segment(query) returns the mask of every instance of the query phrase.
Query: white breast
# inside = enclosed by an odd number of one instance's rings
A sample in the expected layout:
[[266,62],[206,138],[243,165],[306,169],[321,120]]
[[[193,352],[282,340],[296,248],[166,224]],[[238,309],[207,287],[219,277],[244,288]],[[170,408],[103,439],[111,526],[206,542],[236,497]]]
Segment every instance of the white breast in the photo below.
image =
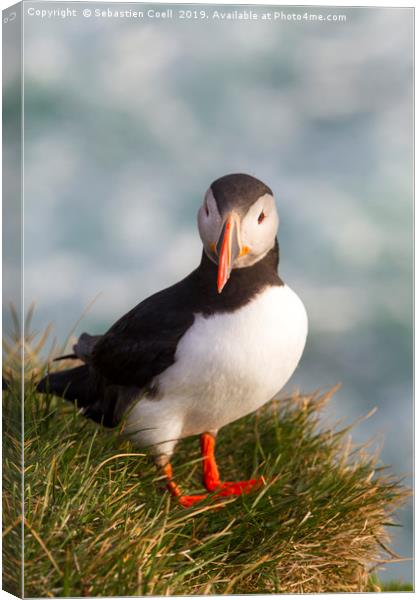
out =
[[287,286],[267,288],[248,304],[234,312],[218,314],[207,317],[197,314],[193,325],[178,343],[174,364],[156,379],[160,392],[160,399],[150,400],[142,399],[134,409],[133,417],[144,432],[138,441],[150,444],[218,429],[227,424],[253,411],[271,399],[285,384],[295,370],[303,351],[307,334],[307,315],[301,299]]

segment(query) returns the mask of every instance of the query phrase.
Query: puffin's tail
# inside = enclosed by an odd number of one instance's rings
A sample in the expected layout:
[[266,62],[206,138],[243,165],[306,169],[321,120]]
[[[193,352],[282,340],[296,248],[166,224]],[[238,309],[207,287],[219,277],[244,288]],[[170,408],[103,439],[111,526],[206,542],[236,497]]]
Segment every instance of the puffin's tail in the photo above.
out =
[[111,388],[106,391],[99,380],[93,375],[92,370],[88,365],[83,365],[71,369],[50,373],[41,380],[37,385],[36,390],[40,393],[50,393],[63,398],[74,403],[77,402],[77,406],[82,409],[84,416],[106,427],[112,428],[118,425],[120,419],[116,412],[116,403],[118,398],[115,389]]
[[36,391],[43,393],[50,393],[63,398],[72,402],[77,400],[79,407],[87,407],[91,401],[90,386],[90,370],[88,365],[83,365],[74,368],[47,374],[37,385]]

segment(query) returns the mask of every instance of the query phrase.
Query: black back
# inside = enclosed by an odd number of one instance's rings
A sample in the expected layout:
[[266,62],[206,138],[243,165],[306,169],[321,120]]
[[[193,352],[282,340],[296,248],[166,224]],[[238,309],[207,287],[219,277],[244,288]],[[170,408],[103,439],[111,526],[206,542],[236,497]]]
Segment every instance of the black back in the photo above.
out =
[[[194,322],[194,315],[199,313],[209,317],[217,313],[232,312],[247,304],[266,287],[284,285],[277,273],[279,256],[277,239],[274,246],[264,258],[254,265],[243,269],[234,269],[221,294],[217,292],[217,266],[203,253],[200,266],[180,282],[147,298],[121,318],[102,336],[85,336],[89,343],[78,343],[75,347],[77,357],[88,363],[77,368],[49,374],[38,385],[38,392],[51,392],[73,402],[77,401],[87,417],[110,428],[118,425],[125,411],[138,394],[139,389],[147,390],[150,395],[159,392],[153,384],[153,379],[173,364],[178,342]],[[77,354],[80,345],[83,351],[81,355]],[[88,347],[90,354],[84,357]]]

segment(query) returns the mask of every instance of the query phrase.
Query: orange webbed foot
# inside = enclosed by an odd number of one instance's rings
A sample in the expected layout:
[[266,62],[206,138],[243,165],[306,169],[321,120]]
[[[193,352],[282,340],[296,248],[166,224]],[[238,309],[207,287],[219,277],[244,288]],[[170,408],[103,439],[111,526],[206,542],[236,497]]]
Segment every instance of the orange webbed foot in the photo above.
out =
[[202,501],[208,498],[208,494],[199,494],[195,495],[182,495],[178,497],[177,498],[178,502],[185,508],[189,508]]
[[171,463],[167,463],[162,469],[164,474],[166,478],[166,487],[172,496],[176,498],[179,504],[186,508],[189,508],[200,502],[208,497],[208,494],[187,495],[183,495],[179,487],[173,479]]
[[253,479],[241,481],[232,481],[222,482],[220,478],[214,453],[215,449],[215,437],[208,433],[201,435],[201,448],[203,459],[203,481],[206,488],[209,492],[216,492],[216,496],[232,496],[246,494],[259,488],[265,483],[264,478]]
[[253,479],[241,481],[233,482],[221,482],[214,490],[217,496],[233,496],[245,494],[255,491],[260,488],[265,482],[263,477],[259,477],[258,479]]
[[[203,463],[203,481],[206,488],[216,502],[221,497],[237,496],[255,491],[266,483],[263,477],[241,481],[230,481],[222,482],[220,478],[214,454],[215,446],[215,436],[209,433],[206,433],[201,436],[201,447]],[[173,479],[171,463],[166,463],[162,468],[164,474],[166,479],[166,486],[168,490],[177,500],[182,507],[189,508],[209,497],[209,494],[184,495],[181,491],[179,487]],[[222,503],[217,506],[223,506]]]

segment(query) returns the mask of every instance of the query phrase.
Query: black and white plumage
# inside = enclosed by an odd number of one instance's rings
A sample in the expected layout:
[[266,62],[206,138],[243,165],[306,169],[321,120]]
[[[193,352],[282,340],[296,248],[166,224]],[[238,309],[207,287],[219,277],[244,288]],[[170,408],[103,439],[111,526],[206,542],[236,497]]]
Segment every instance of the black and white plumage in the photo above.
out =
[[51,374],[39,382],[38,391],[49,391],[78,403],[88,417],[107,426],[116,426],[125,415],[125,431],[138,446],[148,446],[158,463],[166,464],[179,438],[209,432],[215,435],[221,427],[255,410],[274,397],[294,372],[303,351],[307,334],[307,317],[302,301],[277,275],[279,255],[277,239],[278,215],[271,190],[262,182],[248,175],[234,174],[220,178],[209,187],[198,215],[198,228],[204,245],[200,265],[182,281],[147,298],[120,319],[102,336],[82,335],[74,348],[74,355],[86,363],[78,368]]

